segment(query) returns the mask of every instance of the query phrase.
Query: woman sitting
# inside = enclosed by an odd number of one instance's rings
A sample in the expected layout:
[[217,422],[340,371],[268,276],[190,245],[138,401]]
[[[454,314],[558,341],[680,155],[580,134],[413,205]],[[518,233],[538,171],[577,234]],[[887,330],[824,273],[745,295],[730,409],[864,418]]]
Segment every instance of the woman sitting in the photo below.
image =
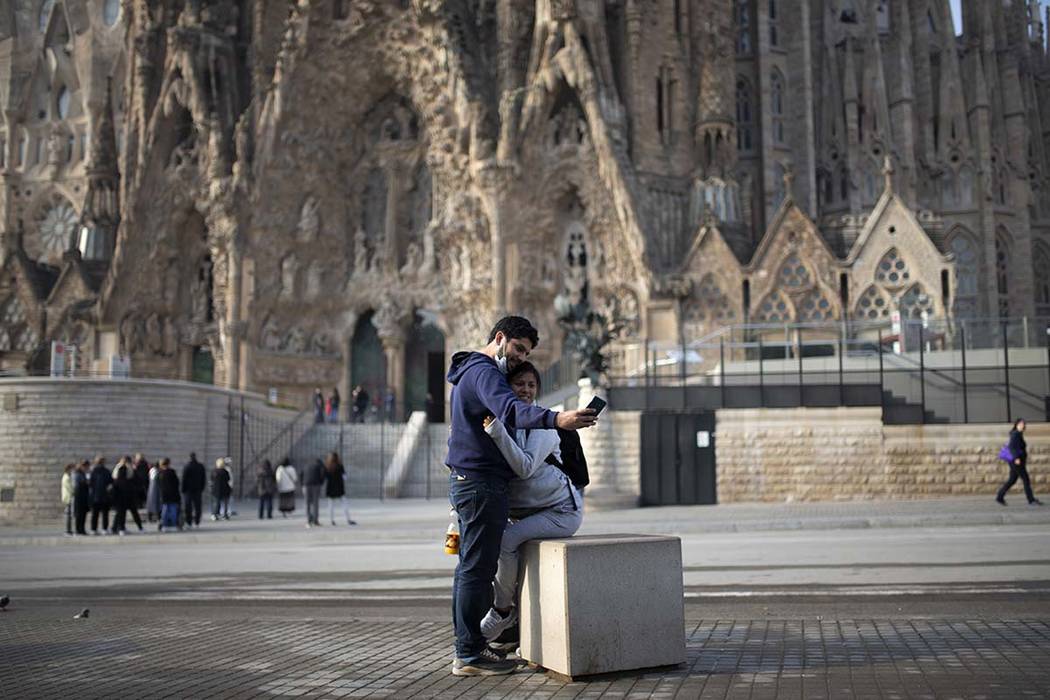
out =
[[[548,429],[516,430],[512,436],[501,422],[490,416],[484,422],[486,431],[494,441],[518,478],[512,480],[507,490],[511,519],[502,537],[500,558],[494,584],[494,604],[481,623],[481,631],[488,641],[494,640],[517,622],[516,596],[519,570],[518,557],[520,546],[530,540],[570,537],[580,528],[583,514],[582,497],[565,473],[546,461],[550,456],[559,457],[559,437],[557,431]],[[527,360],[508,372],[508,381],[519,398],[533,404],[540,388],[539,371]]]

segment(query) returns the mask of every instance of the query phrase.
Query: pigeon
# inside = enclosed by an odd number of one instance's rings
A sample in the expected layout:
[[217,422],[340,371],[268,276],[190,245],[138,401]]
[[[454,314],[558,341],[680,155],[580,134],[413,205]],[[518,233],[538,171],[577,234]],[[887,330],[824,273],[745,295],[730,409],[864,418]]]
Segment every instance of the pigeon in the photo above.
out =
[[9,596],[5,595],[0,598],[0,611],[6,611],[6,608],[10,601]]
[[79,613],[74,616],[74,619],[85,619],[89,618],[89,609],[85,608]]

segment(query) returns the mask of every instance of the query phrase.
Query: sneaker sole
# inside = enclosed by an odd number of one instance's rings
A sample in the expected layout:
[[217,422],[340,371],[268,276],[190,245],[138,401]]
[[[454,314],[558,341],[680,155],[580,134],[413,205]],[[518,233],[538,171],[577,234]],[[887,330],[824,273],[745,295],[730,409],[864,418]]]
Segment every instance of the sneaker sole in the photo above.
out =
[[465,666],[452,669],[452,675],[464,677],[469,676],[486,676],[509,675],[515,672],[516,667],[505,670],[484,669],[472,666]]

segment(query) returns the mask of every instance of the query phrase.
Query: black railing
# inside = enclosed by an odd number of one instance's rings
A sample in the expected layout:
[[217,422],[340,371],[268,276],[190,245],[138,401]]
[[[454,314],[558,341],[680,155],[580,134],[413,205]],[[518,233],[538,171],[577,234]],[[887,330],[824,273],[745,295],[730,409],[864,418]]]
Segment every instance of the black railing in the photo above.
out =
[[944,324],[909,320],[894,327],[829,325],[747,327],[747,333],[725,333],[696,342],[660,346],[650,344],[634,356],[644,358],[641,366],[620,366],[610,379],[621,408],[751,407],[881,405],[886,422],[914,423],[935,422],[1007,422],[1019,415],[1038,420],[1046,419],[1050,392],[1050,339],[1045,318]]

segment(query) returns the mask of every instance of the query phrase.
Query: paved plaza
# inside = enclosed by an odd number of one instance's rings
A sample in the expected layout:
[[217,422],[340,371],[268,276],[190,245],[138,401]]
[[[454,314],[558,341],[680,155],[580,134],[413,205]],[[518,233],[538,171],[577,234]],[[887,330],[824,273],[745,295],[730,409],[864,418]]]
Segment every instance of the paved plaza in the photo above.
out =
[[[0,617],[0,698],[130,697],[223,698],[339,697],[424,698],[1050,698],[1050,509],[991,507],[980,499],[915,502],[760,505],[648,509],[589,513],[582,533],[667,532],[682,537],[686,608],[687,664],[572,683],[531,668],[506,677],[476,679],[451,677],[452,639],[448,608],[452,559],[439,551],[447,510],[442,502],[355,502],[357,525],[305,529],[302,519],[260,522],[244,513],[229,522],[208,523],[198,532],[69,539],[42,529],[0,529],[0,590],[13,600]],[[87,619],[73,619],[84,608],[91,610]]]

